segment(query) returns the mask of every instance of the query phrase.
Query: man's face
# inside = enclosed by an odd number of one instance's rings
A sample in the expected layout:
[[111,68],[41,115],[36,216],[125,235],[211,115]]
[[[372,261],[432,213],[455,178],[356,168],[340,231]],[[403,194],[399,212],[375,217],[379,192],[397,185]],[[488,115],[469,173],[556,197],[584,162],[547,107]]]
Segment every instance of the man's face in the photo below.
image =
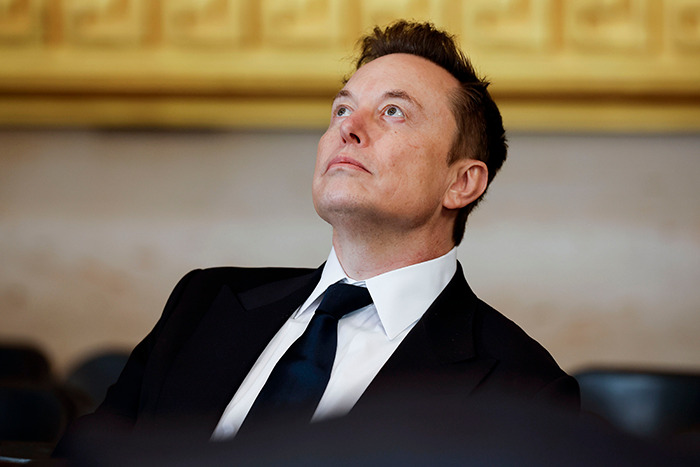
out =
[[453,171],[447,164],[447,157],[455,135],[456,123],[450,106],[450,97],[460,83],[441,67],[421,57],[407,54],[391,54],[374,60],[363,66],[354,74],[334,100],[330,125],[319,143],[313,183],[314,205],[320,216],[336,228],[342,225],[380,225],[387,228],[410,229],[434,224],[442,214],[444,197],[454,179]]

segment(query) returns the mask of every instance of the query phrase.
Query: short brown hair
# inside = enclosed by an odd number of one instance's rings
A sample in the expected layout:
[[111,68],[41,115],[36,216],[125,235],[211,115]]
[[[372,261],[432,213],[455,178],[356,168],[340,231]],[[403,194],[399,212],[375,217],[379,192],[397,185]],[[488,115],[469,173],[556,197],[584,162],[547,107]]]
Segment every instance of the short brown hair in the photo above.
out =
[[[454,36],[437,29],[430,23],[415,23],[401,20],[392,24],[383,29],[375,27],[372,33],[359,39],[360,54],[356,64],[356,70],[373,60],[386,55],[397,53],[413,54],[429,60],[445,69],[460,82],[460,89],[450,97],[457,126],[457,132],[448,157],[448,165],[462,158],[476,159],[486,163],[488,170],[488,187],[505,160],[507,152],[506,138],[500,113],[487,89],[489,82],[477,76],[470,62],[457,45]],[[463,238],[468,215],[484,197],[485,192],[479,198],[460,210],[455,221],[452,238],[457,246]]]

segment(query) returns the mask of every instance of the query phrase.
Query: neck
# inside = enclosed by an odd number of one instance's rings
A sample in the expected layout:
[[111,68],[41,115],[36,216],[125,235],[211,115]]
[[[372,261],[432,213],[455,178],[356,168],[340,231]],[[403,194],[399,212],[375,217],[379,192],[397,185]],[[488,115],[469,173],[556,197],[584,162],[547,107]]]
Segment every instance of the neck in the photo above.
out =
[[365,235],[353,235],[334,229],[333,234],[333,245],[338,259],[346,274],[354,280],[364,280],[383,273],[415,264],[437,258],[449,252],[455,246],[450,237],[436,240],[437,236],[427,237],[418,235],[392,236],[388,238],[369,237]]

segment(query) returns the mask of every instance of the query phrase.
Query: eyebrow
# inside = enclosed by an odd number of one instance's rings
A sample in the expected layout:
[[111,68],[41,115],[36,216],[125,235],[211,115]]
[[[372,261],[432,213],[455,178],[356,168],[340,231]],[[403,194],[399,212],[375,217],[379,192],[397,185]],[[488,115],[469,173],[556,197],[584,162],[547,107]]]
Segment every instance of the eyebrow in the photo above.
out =
[[[423,106],[409,94],[405,91],[398,89],[394,90],[390,90],[385,92],[382,97],[384,99],[398,99],[406,101],[416,106],[422,110]],[[340,98],[353,98],[354,96],[352,92],[346,89],[342,89],[335,95],[334,101]]]
[[352,93],[346,89],[341,89],[336,95],[334,98],[334,101],[342,97],[349,98],[351,98],[352,97]]
[[398,99],[406,101],[416,106],[421,109],[423,108],[421,104],[412,97],[406,91],[400,90],[391,90],[384,93],[384,98]]

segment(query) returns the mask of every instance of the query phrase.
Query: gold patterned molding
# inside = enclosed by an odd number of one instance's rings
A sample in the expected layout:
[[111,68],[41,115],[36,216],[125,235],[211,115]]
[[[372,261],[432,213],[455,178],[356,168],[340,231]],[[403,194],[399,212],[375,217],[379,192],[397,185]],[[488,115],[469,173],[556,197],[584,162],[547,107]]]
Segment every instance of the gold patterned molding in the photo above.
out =
[[397,18],[428,20],[455,33],[479,70],[487,74],[509,129],[530,130],[700,131],[700,0],[0,0],[0,126],[259,127],[322,128],[328,121],[330,100],[350,69],[354,40],[376,24],[385,24]]

